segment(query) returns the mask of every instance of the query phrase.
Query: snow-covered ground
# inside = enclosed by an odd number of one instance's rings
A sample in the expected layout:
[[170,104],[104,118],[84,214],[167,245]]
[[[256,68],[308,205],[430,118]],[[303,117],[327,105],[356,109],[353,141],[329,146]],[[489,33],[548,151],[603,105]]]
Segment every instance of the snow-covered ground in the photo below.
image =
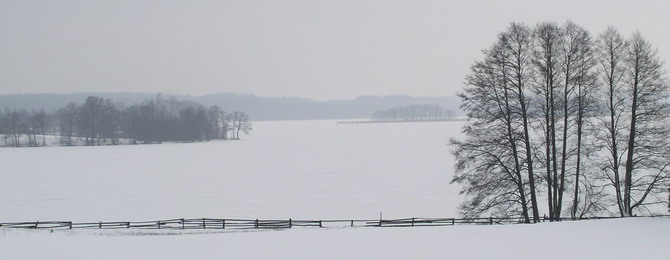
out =
[[[0,222],[50,220],[95,221],[134,221],[179,218],[374,219],[383,211],[384,218],[419,217],[454,217],[459,200],[458,187],[449,184],[453,170],[453,159],[446,144],[448,139],[458,135],[463,122],[445,122],[336,125],[336,121],[279,121],[254,123],[254,134],[239,141],[224,141],[203,143],[90,147],[0,148]],[[298,228],[276,231],[243,231],[72,230],[18,230],[0,229],[0,259],[666,259],[665,246],[670,238],[670,218],[635,218],[625,219],[501,226],[464,226],[397,228]]]
[[203,143],[86,147],[0,148],[1,179],[0,184],[0,222],[48,220],[99,221],[135,221],[176,218],[200,218],[339,219],[377,219],[381,210],[385,218],[418,217],[453,217],[460,200],[457,195],[458,188],[449,184],[454,163],[447,142],[448,138],[457,135],[463,122],[396,123],[382,124],[339,124],[328,121],[289,121],[255,122],[253,134],[238,141],[219,141]]
[[77,231],[66,231],[0,230],[0,259],[235,259],[668,259],[667,244],[670,239],[670,218],[633,218],[555,223],[545,223],[530,225],[429,227],[403,228],[361,228],[327,229],[294,228],[290,230],[250,232],[216,233],[193,235],[147,235],[141,236],[115,231],[97,233]]

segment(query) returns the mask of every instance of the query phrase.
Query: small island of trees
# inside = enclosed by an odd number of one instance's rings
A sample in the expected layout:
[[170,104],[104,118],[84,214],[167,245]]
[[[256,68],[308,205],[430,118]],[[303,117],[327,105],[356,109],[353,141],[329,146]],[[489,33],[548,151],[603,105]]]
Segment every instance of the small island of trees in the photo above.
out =
[[388,109],[380,110],[376,111],[372,116],[371,120],[377,122],[405,122],[428,121],[445,121],[454,119],[455,114],[452,110],[444,109],[437,105],[411,105],[407,106],[399,106]]
[[111,100],[95,96],[88,96],[82,104],[70,103],[63,107],[52,112],[19,110],[6,108],[0,112],[0,146],[10,147],[60,145],[67,146],[86,145],[145,144],[167,142],[187,142],[206,141],[218,139],[239,139],[240,132],[249,134],[252,129],[248,114],[239,111],[227,112],[216,106],[206,107],[199,103],[173,99],[165,100],[159,95],[154,99],[127,107]]

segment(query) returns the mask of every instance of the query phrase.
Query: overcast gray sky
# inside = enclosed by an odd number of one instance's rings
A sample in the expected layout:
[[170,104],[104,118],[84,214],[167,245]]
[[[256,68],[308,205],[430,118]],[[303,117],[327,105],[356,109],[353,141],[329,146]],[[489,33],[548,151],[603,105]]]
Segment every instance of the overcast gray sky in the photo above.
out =
[[544,1],[529,0],[509,1],[398,1],[391,0],[283,1],[238,0],[234,1],[96,1],[92,0],[60,1],[0,0],[0,94],[26,93],[117,92],[156,92],[197,95],[222,92],[249,93],[264,96],[295,96],[324,100],[352,98],[361,95],[405,94],[419,96],[440,96],[453,94],[459,90],[473,60],[480,57],[480,50],[490,46],[498,33],[513,21],[531,24],[546,20],[562,23],[569,19],[597,34],[611,24],[627,35],[637,29],[658,48],[663,59],[670,61],[670,1],[612,1],[566,0]]

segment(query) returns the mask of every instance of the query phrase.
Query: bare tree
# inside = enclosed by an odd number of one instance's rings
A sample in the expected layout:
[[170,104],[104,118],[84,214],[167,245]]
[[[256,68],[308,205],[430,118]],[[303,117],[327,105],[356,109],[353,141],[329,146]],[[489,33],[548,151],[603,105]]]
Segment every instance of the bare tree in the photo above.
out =
[[648,41],[637,31],[628,42],[625,72],[624,76],[627,94],[630,99],[630,121],[625,164],[623,207],[625,216],[632,216],[635,209],[648,204],[659,203],[660,198],[652,199],[648,196],[656,196],[665,190],[668,184],[670,159],[670,143],[668,139],[670,132],[670,125],[668,121],[670,114],[670,107],[667,100],[670,93],[670,89],[664,75],[661,62],[656,51]]
[[127,119],[129,126],[128,128],[129,134],[133,139],[142,143],[153,143],[160,142],[164,137],[159,129],[161,124],[159,121],[158,111],[156,111],[157,107],[153,101],[151,101],[143,105],[135,105],[128,108],[126,112],[128,119]]
[[21,147],[20,138],[24,132],[26,128],[27,112],[22,110],[21,111],[17,110],[11,110],[7,108],[5,109],[7,128],[8,132],[12,138],[12,146],[17,147]]
[[[581,159],[578,151],[576,155],[572,148],[568,149],[569,131],[576,134],[577,138],[577,150],[580,150],[582,129],[579,124],[583,122],[576,113],[575,106],[578,108],[579,98],[579,92],[575,96],[575,91],[577,87],[577,75],[580,56],[585,48],[590,48],[590,38],[588,43],[585,38],[589,37],[587,32],[582,28],[575,24],[569,21],[565,25],[562,29],[562,48],[561,52],[562,56],[561,60],[563,85],[562,92],[562,127],[560,163],[560,173],[558,191],[554,210],[555,214],[554,218],[560,220],[561,214],[563,207],[563,199],[568,181],[566,178],[568,162],[573,156],[577,157],[577,165],[579,165]],[[577,123],[577,133],[570,131],[574,123]],[[572,120],[577,117],[576,121]]]
[[77,117],[78,108],[76,103],[69,103],[66,107],[59,109],[57,113],[58,114],[59,122],[60,135],[65,138],[65,145],[69,146],[73,145],[72,141],[72,137],[74,136],[75,131],[76,115]]
[[108,138],[113,145],[118,144],[119,118],[120,114],[115,105],[110,99],[105,99],[102,104],[99,118],[100,122],[100,128],[101,136],[105,142]]
[[[532,160],[523,160],[523,149],[531,144],[527,140],[527,123],[524,94],[526,75],[522,74],[527,65],[525,60],[528,50],[524,50],[529,46],[529,30],[521,25],[512,24],[507,32],[499,35],[497,44],[484,52],[486,58],[472,66],[470,75],[466,79],[466,85],[463,93],[459,94],[462,100],[462,108],[470,119],[463,130],[467,138],[462,141],[451,138],[450,143],[454,148],[453,154],[457,157],[456,174],[452,182],[459,183],[465,186],[463,192],[468,198],[461,206],[462,215],[473,217],[488,214],[504,217],[517,214],[521,216],[525,222],[530,222],[526,187],[531,187],[529,180],[525,179],[522,173],[524,168],[532,173]],[[534,216],[538,212],[534,209]]]
[[206,110],[204,107],[194,108],[196,107],[187,107],[179,111],[182,131],[180,136],[178,136],[178,140],[183,141],[198,141],[205,140],[208,130],[211,129]]
[[532,66],[532,60],[533,42],[531,29],[527,26],[522,24],[512,23],[505,33],[504,41],[502,42],[504,47],[509,54],[509,67],[511,80],[508,82],[513,90],[514,99],[517,103],[515,112],[521,121],[521,127],[523,134],[522,138],[524,146],[525,157],[524,157],[528,179],[530,198],[530,203],[533,214],[533,222],[540,222],[538,207],[536,185],[533,164],[532,146],[531,142],[529,117],[531,116],[530,111],[530,83],[533,77]]
[[535,92],[543,99],[544,103],[538,103],[539,108],[544,117],[544,124],[540,125],[543,130],[545,151],[543,163],[545,168],[545,177],[547,185],[547,199],[550,218],[554,219],[561,212],[555,213],[558,206],[559,186],[557,147],[557,137],[556,130],[560,114],[560,106],[559,97],[561,96],[560,79],[561,66],[560,61],[562,40],[560,27],[554,23],[540,23],[535,29],[534,38],[537,42],[533,57],[533,59],[537,72]]
[[[456,160],[456,174],[452,182],[463,184],[466,200],[460,207],[465,216],[498,215],[520,215],[530,221],[529,211],[533,212],[533,221],[539,221],[535,185],[546,184],[548,210],[552,220],[560,220],[563,212],[568,212],[573,219],[608,211],[608,201],[616,201],[621,216],[652,212],[646,205],[664,203],[664,193],[670,183],[670,106],[670,87],[656,52],[638,32],[626,43],[616,30],[610,28],[593,43],[588,31],[569,21],[562,28],[552,23],[542,23],[535,27],[534,33],[524,25],[513,24],[499,36],[495,45],[484,52],[486,58],[475,63],[466,79],[466,86],[460,96],[463,102],[462,107],[469,119],[463,129],[465,140],[450,140]],[[534,171],[533,162],[537,158],[545,169]],[[572,196],[569,210],[564,209],[564,198]],[[608,187],[614,187],[613,194],[608,191]],[[535,173],[543,177],[534,180]]]
[[94,145],[99,144],[100,122],[100,116],[103,109],[104,99],[99,97],[89,96],[85,101],[83,105],[80,106],[80,110],[78,120],[78,129],[80,129],[85,136],[87,145]]
[[598,73],[602,88],[601,92],[605,100],[604,104],[606,111],[606,116],[601,117],[597,117],[598,123],[596,126],[596,136],[598,140],[597,144],[603,149],[607,151],[607,155],[605,155],[600,166],[607,181],[615,190],[616,202],[621,216],[624,216],[624,211],[621,173],[623,173],[622,164],[624,154],[626,150],[625,146],[624,125],[627,99],[624,87],[622,83],[625,67],[626,43],[624,39],[615,28],[609,27],[606,31],[599,36],[596,44],[596,48],[599,66]]
[[248,121],[249,117],[246,113],[238,111],[234,111],[231,116],[233,139],[239,139],[239,134],[241,130],[244,134],[249,134],[252,129],[252,124]]
[[30,117],[30,131],[33,137],[32,138],[33,142],[32,146],[38,146],[37,139],[37,134],[42,135],[42,146],[46,146],[46,138],[47,126],[47,116],[44,110],[42,109],[38,111],[33,111]]
[[3,146],[8,146],[9,133],[8,124],[9,126],[8,121],[9,123],[8,117],[4,112],[3,110],[0,110],[0,134],[2,134],[3,138]]
[[218,106],[211,106],[208,110],[207,114],[209,119],[210,123],[212,126],[211,135],[210,133],[209,139],[217,139],[222,138],[224,125],[223,127],[223,120],[225,116],[225,112]]
[[575,96],[576,114],[574,119],[576,127],[576,144],[574,172],[573,202],[570,211],[571,218],[574,219],[580,218],[587,214],[592,214],[597,213],[604,209],[602,201],[605,193],[592,182],[597,178],[594,178],[594,171],[582,168],[586,157],[597,151],[592,143],[585,143],[584,140],[593,136],[585,125],[588,118],[601,116],[598,111],[597,92],[598,82],[595,67],[597,63],[590,34],[584,29],[575,25],[571,26],[570,23],[565,27],[573,27],[567,33],[571,39],[569,40],[574,47],[573,58],[571,62],[574,66],[571,70],[575,72],[571,76],[574,86]]
[[220,115],[220,119],[222,126],[222,139],[226,140],[229,139],[229,132],[231,132],[233,128],[233,115],[234,114],[225,112]]

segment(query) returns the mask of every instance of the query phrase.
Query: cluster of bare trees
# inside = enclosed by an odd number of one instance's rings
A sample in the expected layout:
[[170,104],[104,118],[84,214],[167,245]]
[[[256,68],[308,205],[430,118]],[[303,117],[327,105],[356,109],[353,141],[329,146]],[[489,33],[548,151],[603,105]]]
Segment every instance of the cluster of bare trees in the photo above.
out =
[[82,104],[71,103],[51,113],[40,111],[11,110],[7,108],[0,112],[0,132],[5,146],[47,146],[47,136],[56,136],[61,145],[87,145],[118,144],[121,139],[133,144],[138,143],[158,143],[166,141],[202,141],[216,139],[239,139],[239,132],[248,134],[252,129],[248,115],[239,111],[228,113],[217,106],[207,108],[200,104],[186,101],[180,101],[173,99],[163,100],[159,94],[156,99],[127,107],[113,102],[109,99],[93,96],[88,97]]
[[388,109],[375,111],[372,116],[373,121],[393,122],[412,121],[437,121],[450,120],[454,118],[455,113],[448,109],[444,109],[437,105],[411,105],[409,106],[399,106]]
[[26,145],[33,147],[46,144],[46,139],[45,135],[47,134],[48,117],[44,110],[28,112],[24,110],[13,110],[5,109],[4,112],[0,110],[0,131],[5,134],[3,137],[5,143],[19,144],[22,136],[27,137]]
[[498,216],[522,216],[528,222],[539,220],[541,209],[553,219],[559,219],[563,213],[575,218],[606,213],[623,216],[651,213],[648,205],[664,203],[670,179],[670,144],[668,140],[670,129],[669,85],[662,69],[662,63],[652,45],[637,32],[625,40],[615,28],[610,28],[594,39],[587,30],[571,22],[560,26],[554,23],[541,23],[533,27],[515,23],[499,34],[495,43],[483,52],[485,57],[473,65],[464,89],[460,96],[469,120],[464,127],[465,140],[450,140],[457,161],[454,182],[462,185],[466,200],[460,207],[465,216],[493,215]]

